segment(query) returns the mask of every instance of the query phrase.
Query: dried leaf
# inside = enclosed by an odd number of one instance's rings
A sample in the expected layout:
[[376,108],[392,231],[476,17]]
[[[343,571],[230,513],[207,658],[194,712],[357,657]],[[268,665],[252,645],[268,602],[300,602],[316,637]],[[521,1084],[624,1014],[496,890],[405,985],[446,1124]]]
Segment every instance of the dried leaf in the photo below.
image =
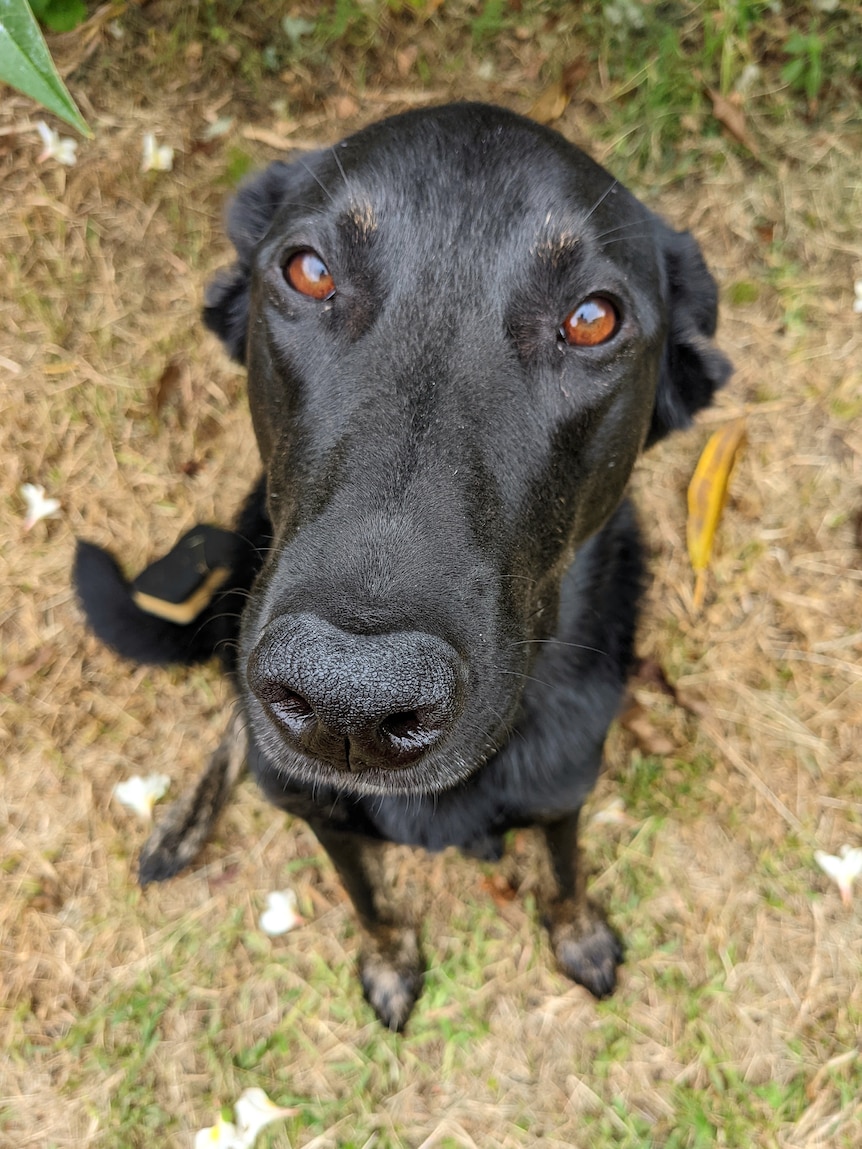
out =
[[765,221],[755,225],[754,232],[758,240],[762,245],[767,246],[771,245],[774,241],[775,229],[775,223],[771,221]]
[[707,703],[693,691],[680,688],[677,684],[670,681],[661,665],[650,657],[640,659],[630,680],[630,687],[634,692],[639,688],[656,690],[661,694],[671,697],[678,707],[690,713],[701,716],[708,713]]
[[700,457],[688,489],[687,543],[690,560],[697,579],[694,595],[695,610],[701,608],[705,594],[705,578],[712,552],[716,532],[725,503],[730,479],[738,451],[745,437],[746,429],[745,419],[737,419],[721,428],[710,437]]
[[354,98],[348,95],[339,95],[334,102],[334,108],[336,116],[340,119],[349,119],[356,115],[359,111],[359,105]]
[[259,128],[252,125],[243,127],[241,135],[245,139],[262,143],[278,151],[290,150],[294,145],[286,134],[282,134],[263,128]]
[[676,688],[669,680],[662,666],[654,659],[647,657],[639,659],[631,679],[632,686],[638,686],[655,688],[661,693],[676,699]]
[[238,879],[241,873],[241,867],[237,864],[228,864],[221,873],[208,875],[208,887],[211,891],[219,889],[231,884]]
[[483,877],[481,883],[482,890],[490,896],[497,906],[501,907],[514,900],[517,891],[503,874],[497,873]]
[[707,92],[712,102],[713,115],[732,137],[750,152],[752,156],[759,159],[759,152],[757,146],[748,132],[744,112],[738,99],[729,99],[716,90],[707,87]]
[[7,692],[14,689],[43,669],[55,656],[56,651],[53,646],[47,645],[42,647],[28,660],[11,667],[0,679],[0,692]]
[[655,726],[643,706],[630,696],[626,707],[619,720],[622,727],[632,733],[641,752],[653,756],[665,756],[675,752],[676,746],[672,740]]
[[675,688],[675,700],[677,705],[682,709],[689,713],[697,716],[703,718],[709,715],[710,709],[708,702],[699,695],[693,691]]
[[415,64],[418,57],[418,46],[413,44],[395,53],[396,66],[399,75],[403,80],[410,74]]
[[178,388],[183,378],[184,368],[182,360],[175,356],[170,359],[164,368],[157,383],[153,400],[154,412],[157,417],[161,414],[167,402]]
[[30,908],[43,913],[55,913],[62,908],[65,900],[63,892],[58,880],[51,878],[45,878],[40,881],[38,888],[28,900],[28,904]]
[[534,120],[542,124],[548,124],[560,118],[566,110],[570,97],[561,79],[544,90],[533,104],[528,114]]
[[562,74],[562,84],[566,93],[570,97],[591,77],[592,65],[586,56],[578,56],[565,65]]

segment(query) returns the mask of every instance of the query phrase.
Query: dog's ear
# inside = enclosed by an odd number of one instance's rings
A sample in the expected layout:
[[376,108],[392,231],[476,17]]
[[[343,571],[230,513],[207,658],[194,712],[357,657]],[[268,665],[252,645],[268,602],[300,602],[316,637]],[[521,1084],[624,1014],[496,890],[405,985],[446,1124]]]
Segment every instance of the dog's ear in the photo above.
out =
[[244,363],[248,320],[251,267],[255,247],[264,236],[295,181],[295,166],[276,162],[241,186],[228,208],[226,224],[228,234],[236,249],[238,259],[231,267],[219,273],[208,286],[203,313],[204,322],[223,342],[230,355],[240,363]]
[[669,301],[669,324],[662,362],[652,422],[647,439],[648,447],[672,431],[688,426],[697,411],[709,405],[715,391],[725,383],[732,371],[731,362],[712,342],[716,329],[718,298],[716,284],[706,265],[698,244],[688,232],[676,232],[662,224],[659,233]]

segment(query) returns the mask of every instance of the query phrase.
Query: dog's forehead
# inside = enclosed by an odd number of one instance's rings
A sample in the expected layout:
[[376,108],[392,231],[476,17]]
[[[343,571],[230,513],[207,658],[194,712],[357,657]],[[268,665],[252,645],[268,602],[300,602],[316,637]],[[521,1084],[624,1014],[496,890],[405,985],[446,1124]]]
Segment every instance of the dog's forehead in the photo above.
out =
[[423,236],[440,244],[466,240],[470,246],[517,235],[527,250],[552,258],[565,255],[587,235],[614,245],[623,236],[636,245],[651,238],[653,214],[593,159],[555,132],[501,109],[470,105],[431,110],[422,115],[410,114],[378,123],[333,147],[316,174],[322,199],[337,207],[339,222],[360,239],[391,230],[397,225],[419,242]]

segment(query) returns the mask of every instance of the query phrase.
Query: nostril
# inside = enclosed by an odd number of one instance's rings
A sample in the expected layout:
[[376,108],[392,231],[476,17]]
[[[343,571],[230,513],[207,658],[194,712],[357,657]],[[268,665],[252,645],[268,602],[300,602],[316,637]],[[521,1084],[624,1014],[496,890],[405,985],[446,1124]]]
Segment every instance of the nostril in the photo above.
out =
[[310,717],[314,712],[310,703],[301,695],[294,691],[284,688],[280,693],[280,697],[270,699],[271,705],[277,705],[280,709],[297,717]]
[[395,740],[412,740],[423,731],[420,718],[416,710],[407,710],[386,717],[380,724],[380,730],[388,738]]
[[274,716],[284,725],[295,730],[304,726],[315,717],[314,709],[307,699],[297,692],[283,686],[273,684],[272,688],[268,689],[263,696]]
[[378,726],[378,737],[395,753],[397,758],[404,760],[404,755],[412,757],[430,749],[444,734],[445,722],[441,722],[439,714],[435,716],[433,708],[423,708],[395,712],[383,719]]

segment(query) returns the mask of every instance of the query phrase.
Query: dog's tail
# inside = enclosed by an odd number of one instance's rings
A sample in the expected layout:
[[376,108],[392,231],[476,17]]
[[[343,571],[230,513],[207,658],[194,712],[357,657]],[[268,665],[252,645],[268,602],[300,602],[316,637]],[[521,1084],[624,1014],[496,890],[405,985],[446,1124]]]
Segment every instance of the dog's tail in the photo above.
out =
[[[217,654],[230,672],[234,669],[239,621],[249,590],[260,569],[270,540],[271,528],[265,508],[265,484],[262,478],[246,500],[233,533],[200,526],[182,537],[170,554],[152,565],[132,582],[127,579],[111,552],[83,540],[78,541],[72,580],[89,626],[99,639],[118,653],[138,663],[157,664],[202,662]],[[215,538],[218,544],[218,560],[204,564],[205,544]],[[187,584],[188,597],[184,597],[182,584]]]

